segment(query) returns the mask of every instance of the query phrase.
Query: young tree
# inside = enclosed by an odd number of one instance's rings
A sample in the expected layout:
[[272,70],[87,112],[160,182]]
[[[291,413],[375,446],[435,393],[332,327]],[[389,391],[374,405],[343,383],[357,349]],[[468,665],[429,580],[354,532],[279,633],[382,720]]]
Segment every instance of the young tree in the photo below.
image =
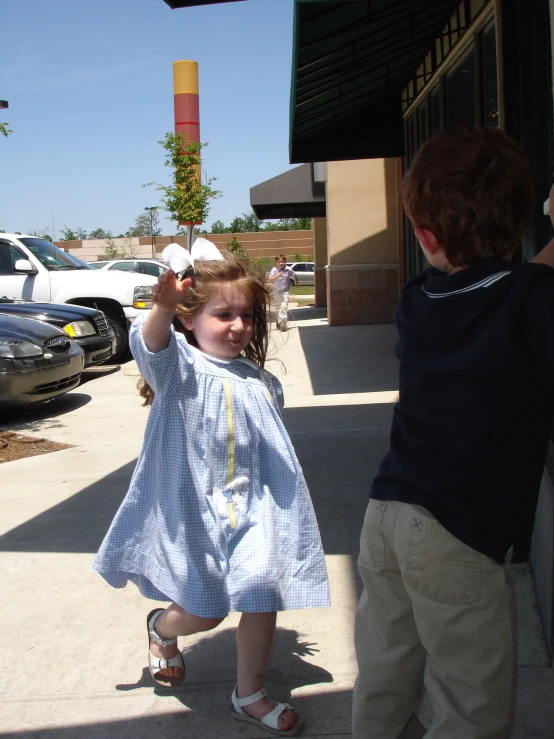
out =
[[124,256],[133,257],[138,256],[138,246],[133,245],[133,237],[127,235],[123,237],[123,242],[120,253]]
[[162,193],[161,200],[165,209],[177,224],[187,224],[187,235],[189,248],[191,246],[194,224],[205,222],[209,213],[211,200],[222,194],[212,187],[216,178],[208,178],[203,184],[199,175],[201,160],[201,150],[207,145],[196,142],[186,140],[182,134],[175,134],[168,132],[160,143],[166,151],[166,158],[165,165],[172,170],[170,185],[162,185],[153,182],[147,184],[155,185],[157,190]]
[[103,250],[103,253],[107,259],[115,259],[119,258],[125,255],[120,252],[119,247],[115,243],[114,238],[109,230],[105,239],[105,246]]
[[234,254],[239,257],[249,259],[248,255],[242,247],[240,242],[239,242],[234,234],[229,241],[225,242],[225,248],[230,252]]

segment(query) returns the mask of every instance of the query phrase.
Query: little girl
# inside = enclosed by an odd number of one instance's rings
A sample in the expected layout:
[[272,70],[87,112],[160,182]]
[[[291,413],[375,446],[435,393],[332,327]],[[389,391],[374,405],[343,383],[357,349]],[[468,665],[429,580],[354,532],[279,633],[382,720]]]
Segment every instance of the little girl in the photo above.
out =
[[181,280],[169,269],[154,288],[152,311],[131,326],[130,345],[142,376],[141,395],[152,405],[143,446],[127,494],[92,565],[113,587],[124,587],[130,579],[148,599],[173,601],[167,609],[156,608],[147,615],[150,672],[158,685],[177,686],[185,681],[185,666],[176,638],[216,628],[231,610],[242,612],[237,634],[238,664],[231,713],[234,718],[262,726],[277,735],[290,736],[297,734],[303,722],[292,707],[267,699],[263,686],[275,636],[276,611],[329,606],[328,581],[317,523],[303,474],[281,419],[283,396],[280,382],[263,368],[268,344],[266,311],[268,296],[261,277],[229,253],[223,260],[218,252],[194,263],[194,277]]

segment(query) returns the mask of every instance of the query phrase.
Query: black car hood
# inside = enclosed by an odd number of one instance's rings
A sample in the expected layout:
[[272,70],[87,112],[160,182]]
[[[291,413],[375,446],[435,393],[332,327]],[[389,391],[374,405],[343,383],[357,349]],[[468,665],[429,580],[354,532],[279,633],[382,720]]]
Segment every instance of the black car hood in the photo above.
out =
[[82,320],[90,320],[101,315],[100,311],[93,308],[75,305],[44,302],[3,302],[0,298],[0,313],[25,317],[35,319],[62,327],[71,322]]
[[0,340],[4,338],[10,338],[28,340],[41,345],[48,338],[60,335],[67,337],[67,334],[57,327],[37,320],[4,314],[0,312]]

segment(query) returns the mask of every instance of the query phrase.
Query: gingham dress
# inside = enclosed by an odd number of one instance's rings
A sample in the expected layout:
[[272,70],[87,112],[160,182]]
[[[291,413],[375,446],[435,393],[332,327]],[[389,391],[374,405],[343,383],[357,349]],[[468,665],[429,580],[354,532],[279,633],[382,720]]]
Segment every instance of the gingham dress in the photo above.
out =
[[113,587],[123,587],[131,580],[147,598],[173,601],[196,616],[222,618],[230,611],[265,612],[329,606],[328,580],[317,522],[303,474],[280,416],[283,399],[281,383],[274,376],[245,360],[224,361],[211,358],[188,345],[184,336],[172,330],[168,347],[157,353],[148,352],[142,338],[142,318],[131,328],[130,345],[142,375],[155,392],[143,445],[126,497],[116,515],[92,565]]

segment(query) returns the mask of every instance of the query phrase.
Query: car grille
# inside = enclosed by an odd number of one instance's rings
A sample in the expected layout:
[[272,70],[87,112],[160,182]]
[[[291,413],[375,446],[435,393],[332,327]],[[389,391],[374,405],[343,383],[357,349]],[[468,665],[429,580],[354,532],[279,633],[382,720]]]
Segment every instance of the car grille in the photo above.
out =
[[110,329],[105,316],[101,316],[94,319],[98,332],[100,336],[106,336],[110,335]]
[[81,372],[68,377],[54,382],[46,383],[36,386],[30,391],[28,391],[27,395],[39,395],[44,393],[53,392],[69,388],[80,381]]
[[57,336],[47,339],[44,343],[44,347],[55,353],[62,353],[68,351],[71,345],[70,339],[66,337],[62,336]]
[[110,348],[107,350],[93,355],[92,360],[94,362],[100,362],[105,360],[111,357],[112,352]]

